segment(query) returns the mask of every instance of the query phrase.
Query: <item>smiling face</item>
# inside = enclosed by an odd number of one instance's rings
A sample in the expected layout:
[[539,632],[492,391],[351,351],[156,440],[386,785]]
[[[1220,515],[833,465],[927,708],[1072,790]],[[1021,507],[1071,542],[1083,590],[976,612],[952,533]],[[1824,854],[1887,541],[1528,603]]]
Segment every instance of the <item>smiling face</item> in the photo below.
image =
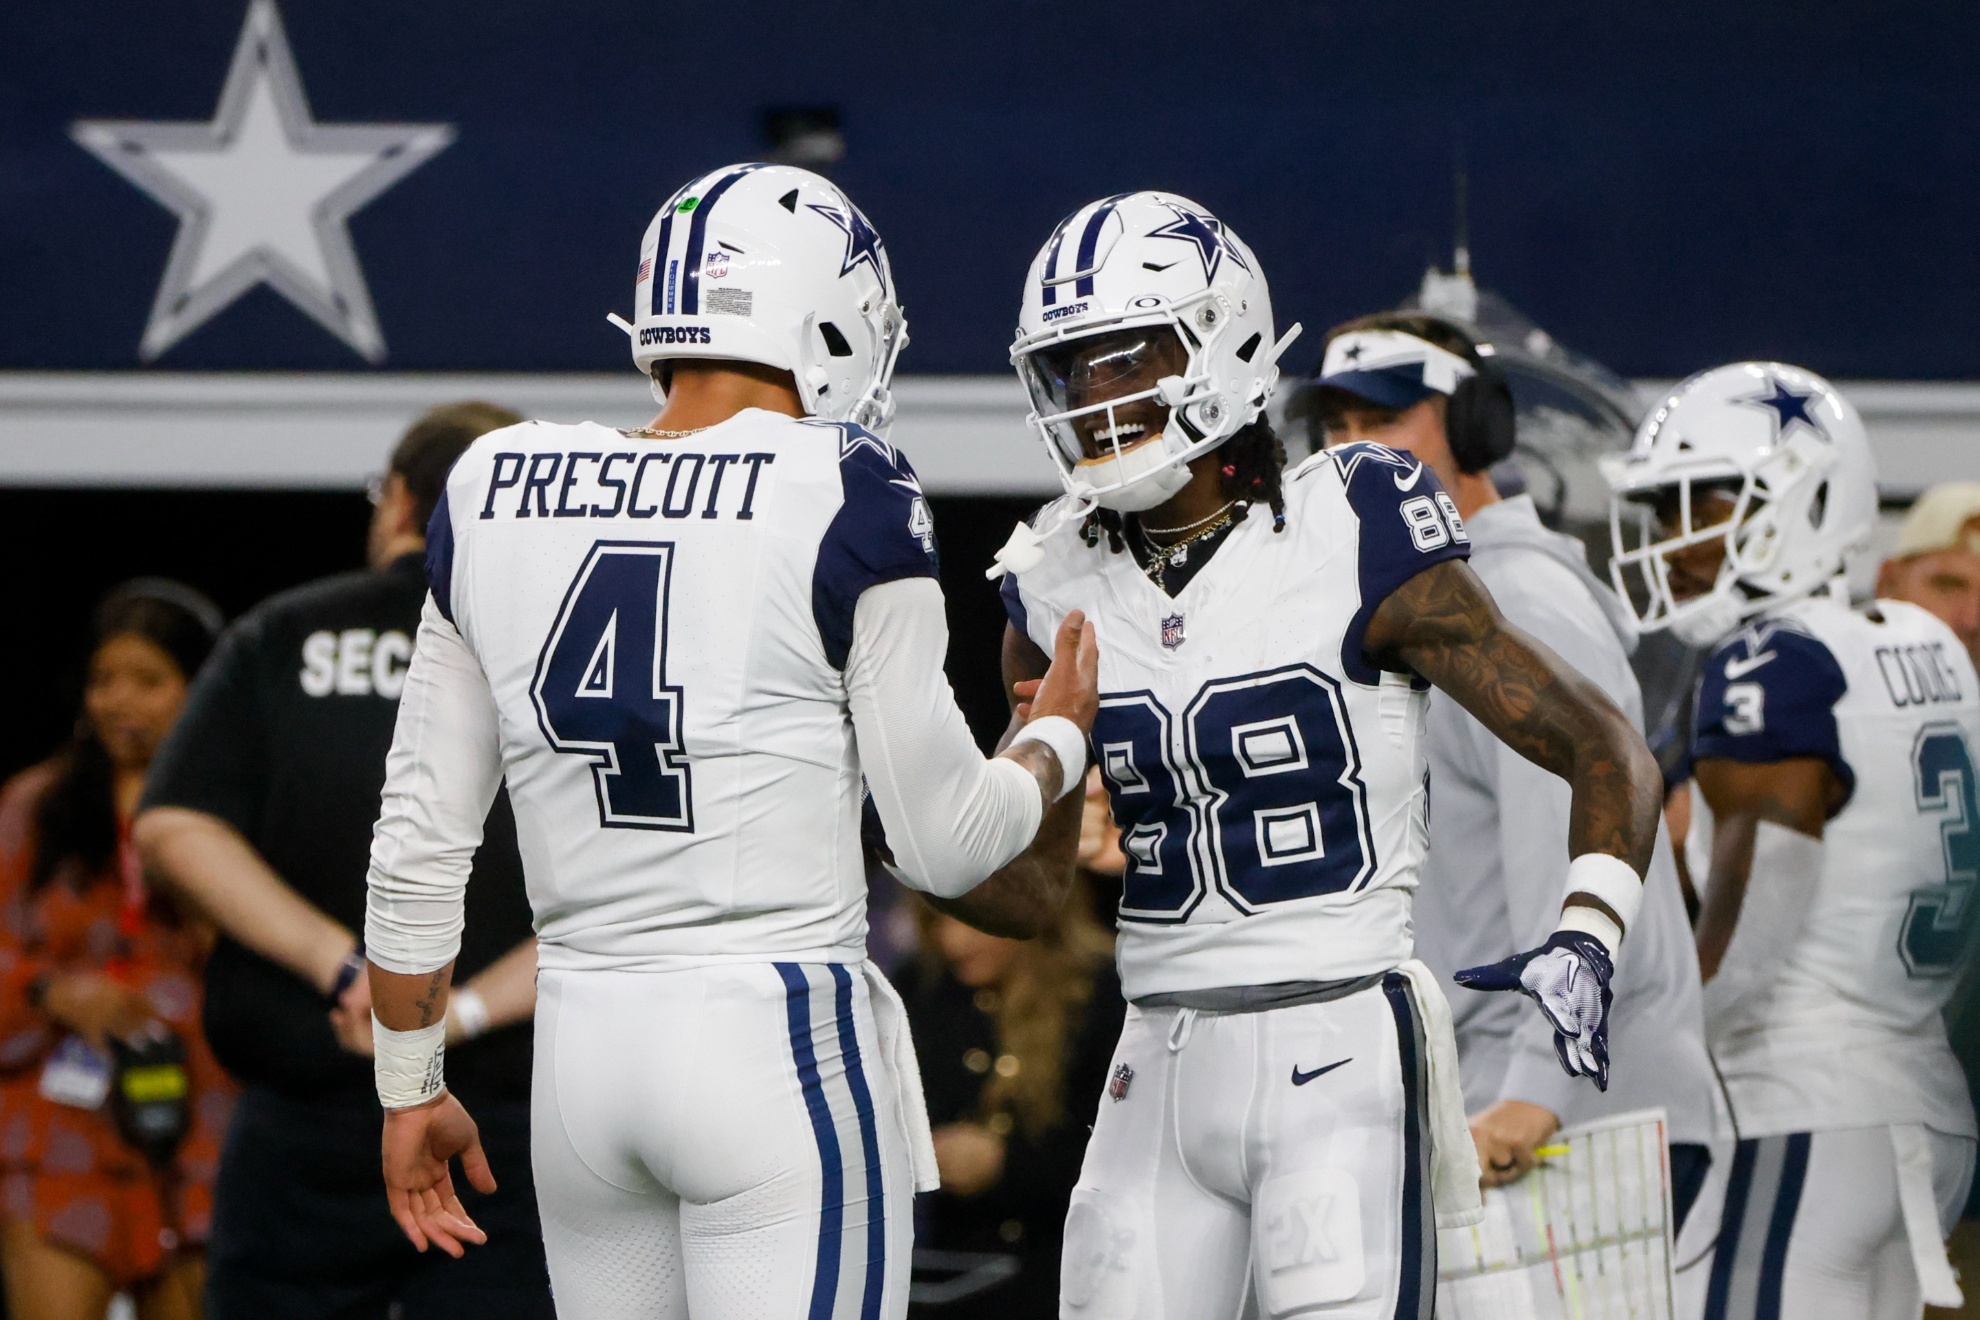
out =
[[[1167,421],[1170,406],[1155,396],[1110,408],[1095,407],[1120,398],[1153,391],[1163,378],[1185,374],[1189,355],[1175,331],[1166,324],[1111,331],[1036,350],[1026,357],[1026,379],[1040,413],[1048,415],[1093,407],[1097,409],[1053,427],[1068,458],[1079,465],[1107,459],[1159,437]],[[1077,452],[1065,440],[1068,427]]]

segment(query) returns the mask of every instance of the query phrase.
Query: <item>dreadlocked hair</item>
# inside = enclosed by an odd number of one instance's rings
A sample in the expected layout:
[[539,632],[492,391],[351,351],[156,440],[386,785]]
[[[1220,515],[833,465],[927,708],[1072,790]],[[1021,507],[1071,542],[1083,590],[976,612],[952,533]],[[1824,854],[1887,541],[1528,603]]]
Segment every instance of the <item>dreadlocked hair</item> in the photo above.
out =
[[[1221,495],[1237,503],[1239,516],[1247,516],[1252,506],[1264,504],[1272,510],[1274,533],[1285,530],[1283,475],[1287,457],[1284,445],[1263,416],[1238,430],[1214,451],[1221,459]],[[1113,509],[1095,508],[1080,526],[1080,534],[1085,544],[1094,547],[1104,533],[1111,553],[1125,552],[1123,514]]]

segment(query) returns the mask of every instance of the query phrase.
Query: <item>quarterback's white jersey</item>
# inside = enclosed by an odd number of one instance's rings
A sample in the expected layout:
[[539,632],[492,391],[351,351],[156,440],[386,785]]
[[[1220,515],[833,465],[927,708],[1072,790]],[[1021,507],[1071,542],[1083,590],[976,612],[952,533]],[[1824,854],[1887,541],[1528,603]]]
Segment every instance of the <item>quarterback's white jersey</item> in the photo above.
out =
[[1812,756],[1829,763],[1850,794],[1825,827],[1819,877],[1787,876],[1787,883],[1815,885],[1803,926],[1771,986],[1750,1002],[1732,1005],[1708,1025],[1743,1137],[1917,1122],[1959,1137],[1974,1135],[1974,1117],[1963,1076],[1946,1041],[1941,1015],[1964,955],[1980,864],[1980,810],[1976,810],[1975,750],[1980,748],[1980,702],[1973,665],[1951,629],[1915,605],[1883,600],[1860,612],[1824,595],[1775,610],[1739,631],[1709,657],[1702,672],[1693,756],[1759,764]]
[[[406,687],[373,854],[368,942],[380,963],[441,960],[484,807],[476,798],[506,776],[545,968],[665,968],[726,959],[839,962],[864,958],[866,880],[858,826],[865,769],[889,831],[917,846],[915,859],[977,847],[973,873],[941,892],[966,888],[1029,843],[1043,807],[1035,780],[1016,763],[981,758],[941,677],[942,630],[933,523],[912,469],[898,452],[859,427],[752,411],[676,440],[641,437],[599,426],[528,423],[485,435],[456,464],[428,535],[432,597]],[[908,695],[877,701],[858,676],[877,670],[912,679]],[[919,613],[872,614],[875,601],[909,601]]]
[[1411,894],[1425,846],[1423,724],[1428,690],[1419,678],[1377,670],[1362,653],[1362,637],[1374,611],[1396,587],[1437,562],[1467,555],[1468,539],[1453,501],[1415,459],[1378,445],[1356,444],[1318,453],[1285,476],[1285,529],[1256,507],[1174,599],[1153,584],[1129,555],[1086,543],[1072,524],[1049,535],[1041,565],[1004,581],[1011,623],[1048,654],[1062,617],[1076,607],[1094,622],[1099,640],[1101,703],[1091,737],[1129,860],[1120,907],[1119,963],[1128,998],[1225,987],[1355,978],[1387,971],[1412,956]]

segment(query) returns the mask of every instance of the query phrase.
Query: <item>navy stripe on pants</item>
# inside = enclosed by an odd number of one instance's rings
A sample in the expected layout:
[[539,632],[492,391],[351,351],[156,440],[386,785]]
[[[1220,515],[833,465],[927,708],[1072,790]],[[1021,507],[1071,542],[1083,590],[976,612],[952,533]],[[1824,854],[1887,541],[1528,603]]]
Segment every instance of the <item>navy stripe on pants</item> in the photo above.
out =
[[1810,1133],[1798,1133],[1739,1141],[1728,1182],[1706,1301],[1705,1320],[1782,1320],[1781,1305],[1786,1259],[1805,1181],[1811,1145]]
[[[812,1025],[811,983],[803,965],[780,963],[774,964],[785,986],[792,1053],[820,1156],[822,1183],[819,1236],[808,1320],[830,1320],[835,1314],[845,1236],[846,1178],[839,1134],[818,1060]],[[844,964],[830,964],[837,1042],[846,1084],[859,1131],[867,1200],[866,1255],[860,1306],[860,1320],[879,1320],[885,1292],[887,1232],[882,1163],[875,1108],[857,1036],[852,974]]]

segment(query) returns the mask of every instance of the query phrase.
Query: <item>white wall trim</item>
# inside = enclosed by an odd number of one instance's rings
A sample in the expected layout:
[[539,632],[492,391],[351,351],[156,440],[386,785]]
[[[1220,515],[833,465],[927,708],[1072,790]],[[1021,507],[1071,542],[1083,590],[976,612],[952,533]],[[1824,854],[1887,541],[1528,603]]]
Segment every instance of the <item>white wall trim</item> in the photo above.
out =
[[[0,372],[0,486],[354,489],[381,467],[394,440],[416,413],[435,402],[484,397],[543,419],[639,426],[655,411],[644,384],[634,374]],[[1049,461],[1024,424],[1025,402],[1017,382],[1008,376],[909,376],[897,381],[899,412],[892,438],[909,453],[930,492],[947,495],[1047,495],[1057,490]],[[1866,417],[1886,494],[1904,498],[1941,479],[1980,478],[1980,382],[1865,382],[1842,385]],[[1648,401],[1669,383],[1645,381],[1638,386]]]

